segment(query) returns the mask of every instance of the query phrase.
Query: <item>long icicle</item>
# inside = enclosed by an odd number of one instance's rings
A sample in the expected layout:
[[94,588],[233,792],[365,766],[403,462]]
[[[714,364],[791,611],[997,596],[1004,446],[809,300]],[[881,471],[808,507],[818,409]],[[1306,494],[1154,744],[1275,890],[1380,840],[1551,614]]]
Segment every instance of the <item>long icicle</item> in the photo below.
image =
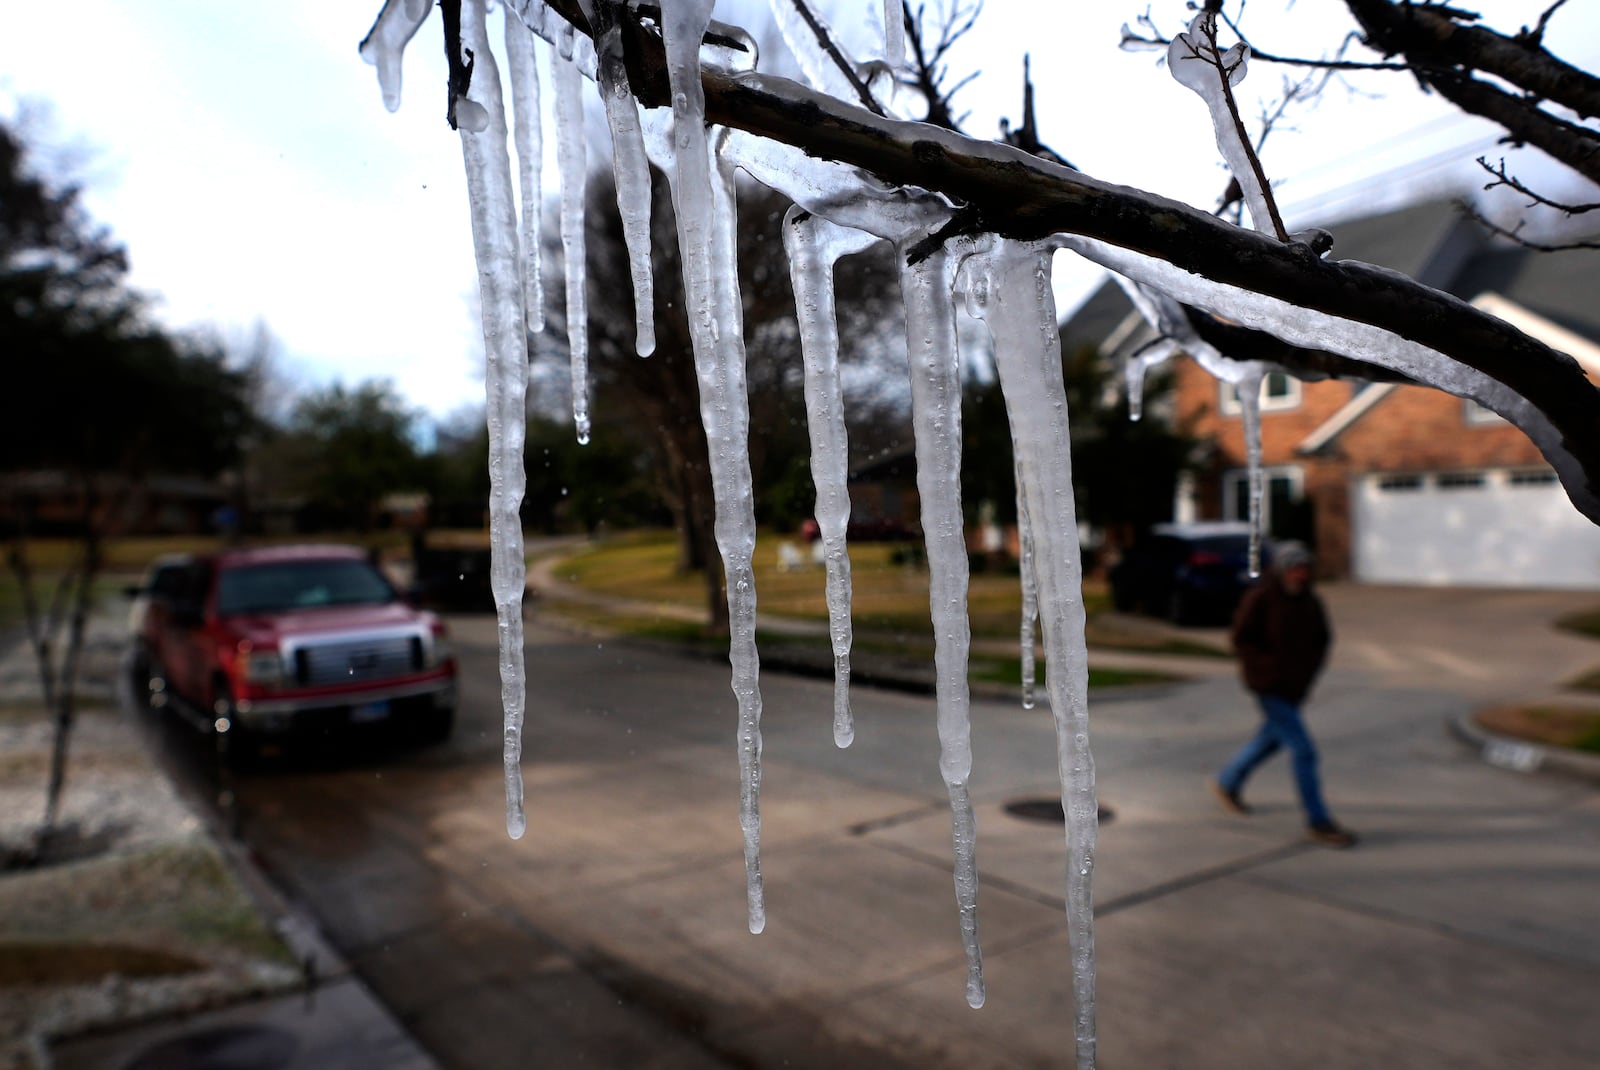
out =
[[1263,482],[1261,428],[1261,397],[1264,378],[1263,370],[1257,368],[1233,385],[1240,403],[1247,459],[1249,543],[1248,565],[1249,575],[1253,578],[1260,575],[1263,531]]
[[597,54],[597,82],[612,140],[616,198],[630,264],[636,316],[636,353],[648,357],[656,348],[650,227],[651,207],[651,180],[638,110],[629,84],[617,14],[618,0],[580,0],[580,4],[594,31]]
[[570,359],[574,425],[579,444],[588,444],[591,427],[589,407],[585,209],[587,164],[582,93],[583,77],[573,61],[558,54],[552,58],[561,196],[560,230],[564,256],[566,312]]
[[[1016,502],[1020,556],[1020,580],[1022,604],[1019,641],[1021,666],[1021,704],[1024,709],[1033,709],[1036,703],[1035,631],[1039,615],[1037,577],[1035,571],[1032,527],[1029,520],[1027,500],[1022,488],[1022,475],[1019,462],[1016,469]],[[1019,453],[1013,445],[1014,456]]]
[[839,346],[833,272],[838,257],[866,249],[879,239],[832,223],[795,206],[785,216],[783,234],[790,265],[805,372],[804,385],[811,450],[810,464],[816,491],[815,515],[820,531],[826,566],[825,589],[835,670],[834,737],[837,747],[848,747],[855,737],[849,701],[850,653],[853,637],[851,614],[851,568],[845,539],[850,512],[847,441],[839,367]]
[[1077,1070],[1093,1070],[1096,1054],[1094,936],[1091,883],[1098,817],[1093,759],[1089,747],[1087,705],[1087,660],[1080,552],[1071,473],[1068,418],[1047,246],[996,239],[993,248],[968,261],[978,305],[994,340],[995,357],[1017,452],[1019,488],[1027,500],[1027,523],[1032,531],[1047,666],[1046,678],[1055,723],[1067,842],[1066,898],[1074,993]]
[[982,1007],[986,997],[977,915],[976,823],[970,796],[971,753],[968,669],[970,634],[967,607],[969,568],[960,498],[961,390],[955,309],[951,293],[955,264],[943,248],[916,264],[907,266],[903,248],[900,258],[916,446],[917,478],[930,584],[930,610],[934,624],[937,720],[941,749],[940,768],[951,801],[955,891],[968,970],[966,994],[970,1007]]
[[883,26],[885,46],[884,60],[891,70],[897,69],[904,62],[904,50],[905,32],[902,0],[883,0]]
[[526,826],[520,761],[525,697],[522,604],[526,579],[520,509],[525,486],[523,459],[528,358],[517,237],[517,221],[506,142],[507,130],[499,74],[487,38],[484,0],[468,0],[462,6],[462,45],[476,56],[471,95],[487,114],[489,126],[481,132],[461,131],[479,281],[486,356],[487,423],[490,441],[491,584],[497,609],[501,692],[504,714],[504,758],[507,829],[513,840],[523,836]]
[[543,145],[540,85],[534,34],[519,20],[507,10],[504,25],[508,72],[512,93],[515,139],[519,168],[521,269],[528,331],[542,333],[545,324],[542,279],[542,178]]
[[748,923],[751,933],[761,933],[766,923],[760,860],[761,701],[755,622],[753,485],[748,456],[749,419],[741,306],[737,280],[734,189],[731,165],[715,167],[704,124],[704,101],[699,72],[699,47],[710,18],[713,0],[683,0],[663,10],[663,31],[673,103],[673,192],[687,299],[687,311],[700,391],[702,421],[706,431],[715,502],[715,534],[724,569],[729,610],[732,686],[739,705],[740,820],[745,842]]

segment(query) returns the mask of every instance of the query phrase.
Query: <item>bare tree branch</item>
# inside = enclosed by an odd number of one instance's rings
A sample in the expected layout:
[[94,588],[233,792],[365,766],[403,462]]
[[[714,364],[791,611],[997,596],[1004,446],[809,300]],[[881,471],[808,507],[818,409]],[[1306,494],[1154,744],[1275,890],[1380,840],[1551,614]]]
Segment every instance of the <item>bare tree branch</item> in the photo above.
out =
[[[1127,187],[1113,185],[1032,156],[1008,145],[978,141],[928,125],[880,117],[845,102],[819,96],[782,79],[750,74],[730,75],[708,66],[702,70],[707,122],[744,131],[871,174],[890,184],[935,191],[957,207],[962,229],[1034,241],[1058,234],[1080,235],[1172,264],[1202,279],[1380,330],[1428,348],[1496,381],[1538,409],[1583,472],[1583,485],[1567,487],[1586,512],[1595,513],[1600,501],[1600,396],[1575,361],[1474,307],[1398,274],[1364,264],[1324,259],[1308,244],[1284,242],[1231,225],[1200,210]],[[646,107],[668,107],[670,94],[661,39],[637,22],[623,26],[638,64],[632,87]],[[549,6],[566,17],[576,0],[549,0]],[[1279,362],[1294,371],[1293,355]]]
[[1458,206],[1462,213],[1495,234],[1531,250],[1549,253],[1582,250],[1600,250],[1600,240],[1589,240],[1581,239],[1563,242],[1549,243],[1536,242],[1522,236],[1521,232],[1523,225],[1520,221],[1516,227],[1507,228],[1487,218],[1474,207],[1466,202],[1459,202]]
[[[1389,56],[1404,55],[1412,66],[1426,70],[1475,70],[1501,78],[1537,99],[1555,102],[1586,118],[1600,115],[1600,79],[1557,58],[1533,38],[1508,37],[1484,26],[1467,25],[1466,13],[1430,4],[1396,3],[1391,0],[1346,0],[1346,5],[1366,33],[1367,45]],[[1541,29],[1551,12],[1551,8],[1541,20]]]
[[1538,205],[1552,208],[1561,211],[1569,216],[1600,210],[1600,202],[1581,204],[1567,204],[1550,199],[1529,188],[1514,176],[1508,174],[1503,157],[1496,166],[1491,164],[1481,155],[1476,160],[1480,167],[1497,179],[1485,185],[1483,190],[1490,190],[1502,186],[1508,187],[1530,198],[1530,206]]

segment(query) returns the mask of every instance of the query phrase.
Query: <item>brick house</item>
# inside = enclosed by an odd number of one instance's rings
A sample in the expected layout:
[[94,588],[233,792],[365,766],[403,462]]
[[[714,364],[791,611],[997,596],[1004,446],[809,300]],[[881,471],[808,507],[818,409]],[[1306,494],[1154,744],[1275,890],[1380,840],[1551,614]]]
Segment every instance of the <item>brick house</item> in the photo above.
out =
[[[1379,583],[1600,588],[1600,531],[1573,508],[1540,453],[1520,431],[1479,406],[1431,388],[1335,380],[1304,382],[1275,372],[1262,387],[1262,429],[1266,522],[1275,536],[1304,538],[1316,546],[1323,574]],[[1385,265],[1464,299],[1575,357],[1600,383],[1600,251],[1545,254],[1496,243],[1446,202],[1433,202],[1332,227],[1335,256]],[[1244,436],[1237,395],[1187,358],[1178,358],[1167,417],[1201,443],[1195,469],[1183,482],[1173,510],[1177,519],[1245,519],[1248,507]],[[1115,285],[1107,285],[1064,327],[1064,338],[1079,341],[1099,333],[1101,353],[1115,360],[1150,337]]]

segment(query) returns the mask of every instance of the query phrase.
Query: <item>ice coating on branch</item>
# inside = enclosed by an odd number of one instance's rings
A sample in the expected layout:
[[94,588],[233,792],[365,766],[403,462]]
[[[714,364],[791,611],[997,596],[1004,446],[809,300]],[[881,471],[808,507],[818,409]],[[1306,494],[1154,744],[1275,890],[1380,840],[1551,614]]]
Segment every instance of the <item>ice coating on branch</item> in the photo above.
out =
[[404,48],[431,11],[431,5],[420,0],[387,0],[372,28],[359,45],[359,53],[365,62],[376,67],[384,106],[391,112],[395,112],[401,104],[402,60]]
[[1173,78],[1199,95],[1205,102],[1212,118],[1217,145],[1230,171],[1238,182],[1256,230],[1283,237],[1282,225],[1272,210],[1268,195],[1253,163],[1246,134],[1237,115],[1237,105],[1232,101],[1231,89],[1245,79],[1250,51],[1249,46],[1242,41],[1225,50],[1219,48],[1216,36],[1217,15],[1203,10],[1191,22],[1187,32],[1176,35],[1168,47],[1168,65]]
[[735,235],[736,217],[731,163],[714,165],[704,123],[704,101],[699,72],[699,48],[713,8],[712,0],[684,0],[663,10],[663,33],[672,95],[674,164],[671,175],[691,333],[715,499],[715,535],[725,571],[729,612],[732,686],[739,705],[740,821],[744,833],[749,929],[758,934],[765,926],[765,913],[760,861],[760,715],[759,664],[755,643],[756,596],[752,566],[755,540],[753,489],[748,452],[749,418],[741,303],[738,288]]
[[783,232],[795,298],[805,374],[804,385],[811,450],[810,464],[816,491],[815,516],[820,530],[826,566],[826,595],[835,668],[834,737],[837,747],[848,747],[855,737],[849,703],[850,649],[852,641],[850,561],[845,543],[850,510],[847,441],[839,367],[839,338],[837,329],[833,271],[838,257],[866,249],[877,240],[870,235],[839,226],[794,206],[785,215]]
[[1076,1067],[1091,1070],[1095,1063],[1095,983],[1093,911],[1091,885],[1098,816],[1093,759],[1088,745],[1087,668],[1077,522],[1072,487],[1068,419],[1055,308],[1050,281],[1050,250],[1045,243],[1025,244],[995,239],[991,248],[968,260],[969,291],[994,340],[995,358],[1017,454],[1019,492],[1026,500],[1026,525],[1032,532],[1050,700],[1055,721],[1067,844],[1066,898],[1075,1003]]
[[566,20],[541,0],[500,0],[503,6],[532,32],[555,48],[564,49],[563,55],[573,61],[585,76],[594,78],[596,73],[596,57],[592,42],[584,35],[574,35]]
[[504,24],[509,79],[512,93],[515,139],[519,168],[521,266],[528,331],[541,333],[545,325],[541,268],[543,192],[541,186],[543,151],[540,86],[534,34],[507,11]]
[[[1033,537],[1028,515],[1027,497],[1022,491],[1022,473],[1018,462],[1015,481],[1017,488],[1017,510],[1020,551],[1020,579],[1022,602],[1019,640],[1021,665],[1021,704],[1024,709],[1033,709],[1036,703],[1035,629],[1039,614],[1037,580],[1035,572]],[[1020,452],[1013,443],[1014,458]]]
[[486,408],[490,447],[490,483],[491,583],[497,610],[501,691],[504,714],[504,753],[507,829],[513,840],[522,837],[526,827],[520,759],[525,696],[522,602],[525,588],[525,562],[520,512],[526,482],[523,461],[528,361],[517,237],[517,220],[506,141],[507,130],[498,71],[487,38],[483,0],[467,0],[462,6],[462,42],[477,58],[470,92],[490,119],[483,132],[461,131],[482,310],[486,360]]
[[905,32],[902,7],[902,0],[883,0],[884,61],[892,71],[900,66],[904,59]]
[[1248,511],[1249,533],[1248,569],[1251,578],[1259,577],[1261,564],[1263,477],[1261,431],[1261,396],[1264,377],[1262,369],[1256,369],[1235,385],[1241,411],[1247,459],[1248,479]]
[[900,257],[919,493],[930,586],[930,605],[935,641],[937,725],[941,751],[940,770],[951,800],[955,891],[968,970],[966,994],[970,1007],[981,1007],[986,997],[977,915],[976,824],[969,791],[971,763],[968,668],[970,634],[967,607],[969,569],[960,496],[961,388],[955,310],[951,292],[956,264],[943,247],[918,264],[906,264],[903,248]]
[[597,33],[597,81],[612,140],[616,198],[629,259],[636,315],[636,353],[646,357],[655,350],[650,226],[651,204],[651,180],[638,110],[631,92],[624,59],[620,25],[616,22],[615,0],[580,0],[580,5]]
[[[797,8],[794,0],[769,0],[773,16],[784,39],[809,84],[824,93],[836,98],[854,102],[859,100],[856,87],[820,42],[817,33]],[[826,21],[813,5],[811,12],[816,22],[834,43],[835,48],[839,48],[838,37],[831,32]],[[849,56],[845,61],[855,66]]]
[[566,315],[570,360],[574,423],[578,442],[586,445],[590,437],[586,279],[585,203],[587,164],[582,93],[583,79],[577,67],[568,58],[552,57],[561,195],[560,226],[565,272]]

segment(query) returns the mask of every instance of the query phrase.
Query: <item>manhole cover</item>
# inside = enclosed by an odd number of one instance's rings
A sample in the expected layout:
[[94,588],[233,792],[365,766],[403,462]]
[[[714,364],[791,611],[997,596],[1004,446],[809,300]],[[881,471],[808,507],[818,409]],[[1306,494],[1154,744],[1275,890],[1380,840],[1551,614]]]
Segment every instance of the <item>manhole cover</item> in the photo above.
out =
[[278,1070],[289,1065],[299,1049],[299,1042],[293,1034],[278,1028],[255,1025],[241,1025],[216,1028],[188,1034],[162,1042],[147,1050],[125,1065],[123,1070]]
[[[1024,820],[1061,824],[1065,823],[1064,812],[1059,798],[1047,797],[1015,800],[1004,804],[1003,808],[1008,814]],[[1114,816],[1113,811],[1102,804],[1098,810],[1098,824],[1103,825],[1112,820]]]

